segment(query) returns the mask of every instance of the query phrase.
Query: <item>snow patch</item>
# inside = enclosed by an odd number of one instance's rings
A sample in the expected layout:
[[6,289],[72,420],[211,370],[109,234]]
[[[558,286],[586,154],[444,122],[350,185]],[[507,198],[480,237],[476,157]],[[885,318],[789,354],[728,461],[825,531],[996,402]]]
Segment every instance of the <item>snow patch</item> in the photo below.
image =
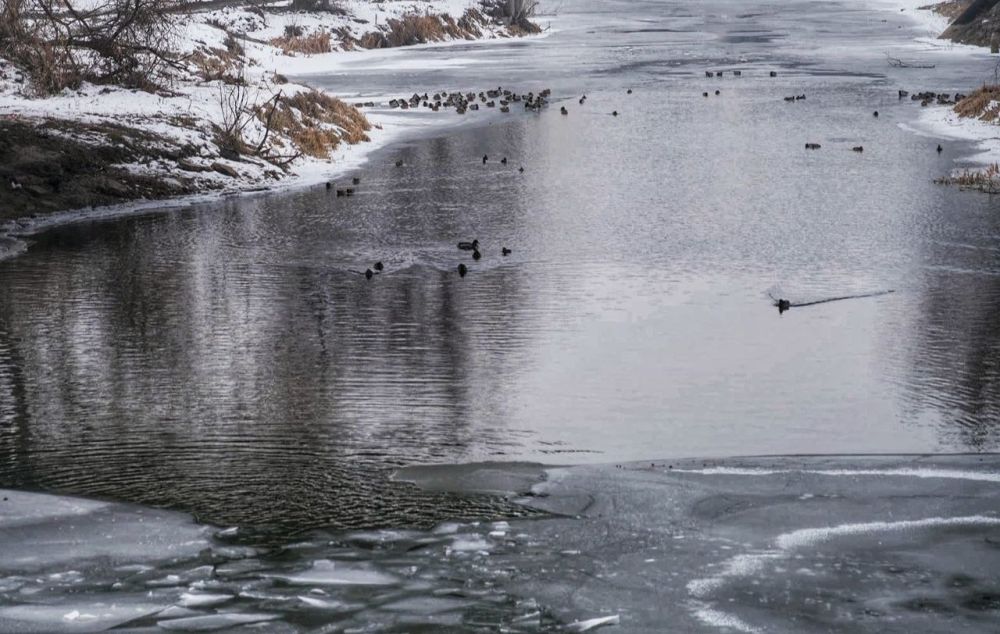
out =
[[672,472],[708,475],[761,476],[793,474],[797,473],[839,477],[870,476],[958,479],[1000,483],[1000,473],[965,470],[900,468],[901,469],[779,469],[724,467],[712,467],[699,469],[673,469]]

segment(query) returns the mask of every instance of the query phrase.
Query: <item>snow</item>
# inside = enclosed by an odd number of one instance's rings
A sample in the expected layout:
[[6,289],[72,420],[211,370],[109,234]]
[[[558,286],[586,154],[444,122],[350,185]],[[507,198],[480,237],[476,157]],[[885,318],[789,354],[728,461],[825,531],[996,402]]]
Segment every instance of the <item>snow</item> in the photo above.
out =
[[983,471],[940,469],[903,468],[895,469],[801,469],[797,470],[729,467],[711,467],[699,469],[673,469],[673,473],[683,473],[709,475],[756,476],[781,475],[795,473],[804,473],[818,475],[847,477],[868,476],[962,479],[967,480],[1000,483],[1000,473]]
[[969,141],[976,146],[978,153],[966,158],[973,163],[985,165],[1000,162],[1000,128],[995,124],[975,118],[962,118],[950,107],[934,107],[922,112],[920,118],[914,125],[905,127],[919,134],[934,138]]
[[184,631],[188,632],[220,630],[240,625],[247,625],[275,620],[280,615],[264,613],[226,613],[157,621],[157,625],[161,628],[170,631]]
[[227,594],[212,594],[190,593],[185,593],[180,596],[178,605],[189,608],[210,607],[216,606],[231,600],[234,596]]
[[336,562],[328,560],[316,560],[313,564],[311,569],[300,573],[277,575],[272,577],[293,585],[350,586],[389,586],[399,583],[396,577],[373,570],[370,566],[363,564]]
[[[198,148],[194,163],[207,168],[217,161],[240,172],[238,180],[214,171],[180,172],[174,164],[125,165],[130,171],[170,177],[182,174],[206,193],[184,199],[188,204],[239,191],[299,187],[321,183],[362,166],[376,150],[415,130],[455,122],[455,117],[422,109],[408,111],[404,118],[388,110],[365,113],[374,127],[368,134],[370,142],[351,146],[343,142],[328,159],[302,156],[294,161],[285,175],[265,161],[231,161],[220,158],[211,123],[223,121],[220,92],[226,88],[218,81],[202,81],[191,68],[189,75],[176,76],[169,87],[175,94],[155,94],[109,86],[84,85],[43,99],[33,98],[28,87],[15,81],[15,72],[0,80],[0,118],[27,119],[53,118],[96,124],[121,124],[159,136],[174,143]],[[386,0],[376,3],[365,0],[342,0],[338,2],[347,14],[290,12],[258,14],[239,6],[195,13],[180,25],[179,49],[187,54],[197,50],[226,49],[227,30],[247,36],[240,39],[248,62],[244,69],[251,92],[262,102],[279,90],[287,97],[312,88],[302,83],[279,83],[274,73],[292,77],[367,72],[382,68],[425,67],[430,62],[412,60],[405,49],[339,51],[316,55],[287,55],[267,42],[284,34],[286,26],[295,25],[307,34],[320,30],[346,29],[356,38],[406,14],[447,14],[457,19],[479,3],[475,0]],[[161,206],[165,203],[139,202],[114,208],[70,212],[19,223],[14,229],[25,234],[84,217],[91,218],[112,217]],[[483,28],[482,40],[509,37],[502,26]],[[264,126],[254,118],[245,135],[252,141],[263,137]],[[469,60],[453,59],[438,65],[468,64]],[[449,45],[443,41],[406,49]]]
[[617,625],[621,622],[619,615],[612,615],[614,616],[600,617],[579,621],[568,624],[565,629],[570,632],[584,632],[608,625]]
[[837,537],[865,535],[874,533],[900,531],[910,531],[925,528],[983,526],[1000,526],[1000,518],[976,515],[960,517],[936,517],[917,520],[909,520],[889,522],[883,521],[848,524],[829,527],[801,529],[780,535],[776,539],[776,545],[784,551],[811,546]]

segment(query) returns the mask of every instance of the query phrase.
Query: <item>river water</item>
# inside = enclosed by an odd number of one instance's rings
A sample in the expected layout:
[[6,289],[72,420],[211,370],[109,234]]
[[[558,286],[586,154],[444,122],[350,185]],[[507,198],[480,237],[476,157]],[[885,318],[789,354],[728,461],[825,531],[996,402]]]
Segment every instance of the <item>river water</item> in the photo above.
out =
[[[27,253],[0,263],[0,485],[86,495],[184,510],[215,524],[259,527],[275,538],[315,527],[426,526],[446,517],[507,515],[516,511],[502,502],[422,493],[387,478],[398,465],[489,460],[571,463],[757,454],[993,451],[1000,443],[1000,217],[991,198],[933,184],[971,149],[911,132],[921,106],[897,97],[897,90],[968,91],[993,73],[988,57],[913,42],[923,32],[905,15],[856,3],[572,0],[550,8],[557,31],[542,39],[456,45],[364,57],[315,83],[360,96],[510,87],[522,92],[552,88],[554,104],[544,113],[469,113],[458,128],[428,126],[372,156],[354,198],[335,198],[323,187],[208,203],[177,210],[58,228],[35,237]],[[888,290],[891,294],[798,307],[779,315],[770,295],[798,303]],[[885,53],[938,65],[932,70],[890,68]],[[477,238],[484,258],[476,263],[455,242]],[[383,261],[386,272],[369,281],[356,272]]]

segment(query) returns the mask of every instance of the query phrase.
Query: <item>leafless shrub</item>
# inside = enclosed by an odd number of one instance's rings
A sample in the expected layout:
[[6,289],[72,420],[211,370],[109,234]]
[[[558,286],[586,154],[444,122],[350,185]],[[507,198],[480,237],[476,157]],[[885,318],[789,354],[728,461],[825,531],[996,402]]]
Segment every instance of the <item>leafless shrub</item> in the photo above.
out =
[[336,14],[343,14],[346,12],[333,0],[292,0],[288,8],[293,11],[318,12],[318,11],[335,13]]
[[166,69],[179,67],[180,61],[171,48],[176,39],[176,21],[168,15],[177,0],[106,0],[85,10],[76,8],[76,0],[4,0],[0,14],[0,53],[23,68],[30,76],[36,89],[45,93],[56,92],[67,87],[76,87],[84,80],[99,83],[115,83],[123,86],[151,90],[156,88]]
[[326,53],[333,50],[332,37],[330,33],[324,31],[320,31],[307,35],[288,35],[288,29],[286,26],[286,34],[280,37],[272,39],[271,44],[281,49],[286,55],[295,54],[304,54],[308,55]]
[[536,9],[538,4],[536,0],[484,0],[483,5],[487,13],[494,18],[502,20],[511,26],[520,29],[525,32],[532,33],[539,32],[540,28],[530,20]]

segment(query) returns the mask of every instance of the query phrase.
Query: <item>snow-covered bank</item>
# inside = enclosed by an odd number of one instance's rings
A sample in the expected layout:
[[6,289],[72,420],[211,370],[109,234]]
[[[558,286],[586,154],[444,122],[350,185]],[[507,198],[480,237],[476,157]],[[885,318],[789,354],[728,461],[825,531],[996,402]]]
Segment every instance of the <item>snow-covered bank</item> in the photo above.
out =
[[[913,124],[900,124],[903,128],[920,135],[938,139],[970,142],[976,147],[976,153],[970,156],[963,156],[958,160],[974,166],[987,166],[1000,162],[1000,128],[995,121],[985,121],[973,116],[962,116],[956,111],[960,106],[942,105],[931,105],[922,109]],[[974,57],[983,57],[986,51],[981,47],[958,43],[939,37],[950,25],[950,19],[933,9],[934,5],[922,0],[886,0],[878,4],[879,8],[904,14],[916,23],[918,31],[926,34],[915,39],[915,43],[926,51],[966,57],[971,63]],[[968,165],[954,168],[953,174],[968,169]],[[979,86],[964,86],[963,91],[971,92]],[[993,104],[987,107],[995,109]]]
[[[177,16],[179,37],[174,47],[184,62],[155,93],[90,83],[41,98],[24,70],[0,58],[0,123],[36,125],[41,122],[60,122],[59,134],[77,142],[103,148],[120,142],[117,132],[123,128],[141,135],[145,143],[133,147],[155,147],[155,153],[118,164],[114,190],[131,177],[162,180],[173,199],[183,194],[183,202],[195,202],[209,196],[303,186],[328,181],[362,165],[374,151],[415,130],[459,122],[454,109],[439,112],[431,100],[404,113],[391,111],[387,101],[423,92],[431,87],[399,86],[400,93],[376,100],[369,96],[359,108],[329,98],[355,96],[320,92],[303,80],[289,81],[287,76],[357,72],[361,59],[402,61],[407,52],[379,48],[423,42],[428,46],[526,35],[522,27],[502,24],[484,14],[478,0],[386,1],[345,0],[337,4],[344,12],[295,12],[279,1],[262,7],[232,7]],[[164,204],[140,200],[103,209],[106,199],[62,207],[55,215],[43,204],[25,214],[0,209],[0,219],[22,216],[7,229],[20,234],[83,217],[117,215]],[[54,205],[48,181],[11,170],[9,187],[28,201],[20,206],[30,209],[30,195]],[[231,151],[219,128],[235,127],[239,151]],[[496,116],[485,108],[466,117]],[[455,86],[454,91],[479,91],[480,86]],[[133,192],[120,195],[123,200],[143,198]]]

